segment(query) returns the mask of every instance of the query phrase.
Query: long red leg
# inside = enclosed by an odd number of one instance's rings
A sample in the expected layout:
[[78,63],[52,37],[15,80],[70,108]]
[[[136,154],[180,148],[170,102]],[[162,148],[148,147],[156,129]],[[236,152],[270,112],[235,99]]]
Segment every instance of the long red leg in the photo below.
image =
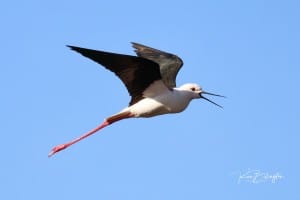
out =
[[126,112],[120,113],[110,117],[104,120],[104,122],[97,127],[93,129],[79,137],[69,142],[55,146],[48,155],[48,157],[50,157],[56,153],[62,150],[67,148],[72,145],[93,134],[100,130],[101,129],[117,121],[127,118],[133,117],[134,115],[128,111]]

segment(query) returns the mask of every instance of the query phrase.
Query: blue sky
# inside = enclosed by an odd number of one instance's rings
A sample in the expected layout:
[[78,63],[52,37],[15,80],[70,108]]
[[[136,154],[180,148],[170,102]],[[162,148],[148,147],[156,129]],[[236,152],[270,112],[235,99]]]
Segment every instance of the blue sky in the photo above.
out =
[[[1,152],[0,199],[131,199],[245,199],[299,199],[299,138],[300,97],[299,92],[299,65],[300,28],[299,2],[290,0],[284,1],[162,1],[154,0],[146,2],[138,1],[47,1],[2,1],[0,10],[1,32],[0,88],[1,94],[0,130],[1,134],[0,148]],[[177,78],[178,85],[188,82],[197,82],[205,89],[228,97],[212,99],[225,107],[221,109],[203,100],[194,100],[187,110],[181,114],[160,116],[156,118],[124,120],[104,129],[100,132],[49,159],[47,155],[53,146],[70,140],[95,127],[106,117],[117,112],[128,104],[129,97],[122,83],[109,71],[68,49],[65,45],[72,45],[134,55],[130,44],[131,40],[180,55],[185,63]],[[243,175],[254,175],[253,170],[262,175],[274,176],[279,173],[282,178],[273,182],[266,177],[258,184],[252,179],[238,179]]]

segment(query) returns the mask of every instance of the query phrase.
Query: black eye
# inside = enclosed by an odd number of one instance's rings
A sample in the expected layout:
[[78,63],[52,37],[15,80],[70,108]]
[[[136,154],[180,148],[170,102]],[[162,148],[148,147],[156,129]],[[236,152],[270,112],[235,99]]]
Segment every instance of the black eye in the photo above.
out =
[[193,88],[191,88],[192,91],[196,91],[195,90],[194,86]]

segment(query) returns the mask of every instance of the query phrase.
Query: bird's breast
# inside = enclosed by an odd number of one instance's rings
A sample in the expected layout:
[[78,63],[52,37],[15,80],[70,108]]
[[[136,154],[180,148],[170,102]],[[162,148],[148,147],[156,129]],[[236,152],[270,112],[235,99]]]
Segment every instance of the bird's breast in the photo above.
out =
[[154,98],[145,98],[133,105],[128,108],[136,117],[152,117],[158,115],[166,114],[171,113],[177,113],[183,111],[188,105],[190,101],[189,99],[185,98],[184,98],[176,93],[172,92],[169,93],[164,95],[157,96]]

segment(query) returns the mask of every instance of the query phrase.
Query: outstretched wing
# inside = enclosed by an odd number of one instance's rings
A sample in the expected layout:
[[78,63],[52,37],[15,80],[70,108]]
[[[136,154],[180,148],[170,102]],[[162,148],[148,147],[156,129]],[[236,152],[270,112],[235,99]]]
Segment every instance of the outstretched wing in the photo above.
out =
[[119,54],[101,51],[72,46],[68,46],[73,50],[85,56],[102,65],[106,68],[115,73],[122,81],[125,85],[131,97],[130,106],[143,98],[143,93],[149,85],[155,81],[161,79],[160,70],[158,64],[150,60],[139,57]]
[[133,46],[135,49],[136,54],[140,57],[156,62],[160,67],[160,71],[162,78],[162,79],[166,86],[170,89],[176,87],[176,77],[179,71],[183,64],[183,62],[178,56],[165,52],[143,45],[136,43],[132,42]]

